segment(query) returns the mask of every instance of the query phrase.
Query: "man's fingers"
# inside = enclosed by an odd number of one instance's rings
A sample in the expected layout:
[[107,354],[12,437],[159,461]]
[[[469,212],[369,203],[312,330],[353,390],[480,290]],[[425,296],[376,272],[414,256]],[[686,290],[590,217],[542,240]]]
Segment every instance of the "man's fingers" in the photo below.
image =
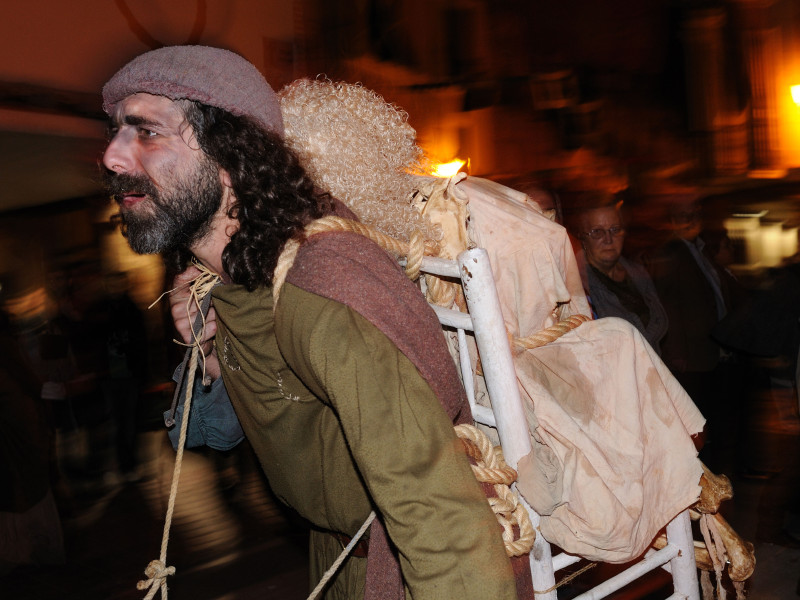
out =
[[201,272],[195,265],[191,265],[182,272],[175,276],[173,280],[173,287],[178,287],[190,282],[199,276]]
[[[184,290],[177,290],[170,295],[171,305],[170,309],[176,330],[183,342],[188,344],[193,343],[192,326],[197,317],[199,310],[197,303],[191,299],[187,285]],[[216,315],[212,306],[206,315],[205,326],[201,339],[205,342],[203,348],[206,352],[210,351],[211,346],[210,342],[213,338],[217,330],[216,321]],[[195,277],[185,277],[184,285],[189,282]],[[175,286],[180,285],[177,276],[173,282]],[[189,267],[197,273],[200,273],[195,267]],[[184,276],[185,272],[179,276]]]
[[169,295],[169,299],[170,303],[173,307],[177,304],[185,303],[190,295],[190,283],[200,275],[200,271],[194,266],[189,266],[186,270],[174,277]]
[[183,343],[192,343],[192,333],[191,324],[194,320],[198,310],[196,303],[190,300],[191,293],[189,288],[191,281],[199,275],[199,271],[195,266],[190,266],[185,270],[174,277],[172,284],[172,290],[169,294],[170,310],[176,330]]
[[209,310],[206,316],[205,325],[205,329],[204,331],[205,335],[204,339],[211,340],[214,336],[217,330],[216,319],[216,314],[214,309],[212,305]]

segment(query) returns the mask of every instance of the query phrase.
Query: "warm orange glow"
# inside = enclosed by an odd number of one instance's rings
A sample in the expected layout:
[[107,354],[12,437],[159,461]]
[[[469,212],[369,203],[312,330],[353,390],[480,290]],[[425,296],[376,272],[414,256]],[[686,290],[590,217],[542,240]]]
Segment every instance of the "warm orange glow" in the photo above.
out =
[[465,161],[458,159],[453,159],[455,160],[445,163],[434,164],[433,175],[437,177],[448,178],[454,176],[461,168],[465,164]]
[[791,88],[791,95],[793,100],[795,104],[800,105],[800,85],[792,85]]

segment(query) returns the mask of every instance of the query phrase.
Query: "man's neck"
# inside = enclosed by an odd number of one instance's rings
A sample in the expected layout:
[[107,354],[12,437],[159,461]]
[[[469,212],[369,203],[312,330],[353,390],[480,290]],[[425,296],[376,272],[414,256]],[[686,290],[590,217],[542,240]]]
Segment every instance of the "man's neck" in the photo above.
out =
[[218,211],[212,218],[212,222],[208,232],[201,240],[192,245],[190,249],[196,258],[207,268],[220,275],[224,282],[230,283],[230,279],[222,264],[222,254],[231,237],[238,228],[238,221],[228,216],[230,206],[233,200],[232,194],[226,193]]

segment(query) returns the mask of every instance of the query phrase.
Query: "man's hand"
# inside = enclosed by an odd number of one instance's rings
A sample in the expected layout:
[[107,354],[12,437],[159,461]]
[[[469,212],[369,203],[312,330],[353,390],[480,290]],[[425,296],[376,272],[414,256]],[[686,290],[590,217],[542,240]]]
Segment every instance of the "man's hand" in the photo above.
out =
[[[196,301],[190,299],[190,283],[201,273],[196,267],[191,266],[174,278],[172,287],[174,291],[169,294],[170,308],[174,324],[180,338],[185,344],[192,344],[194,340],[192,334],[192,325],[198,312],[198,307]],[[217,329],[215,312],[212,305],[206,316],[205,326],[201,336],[203,342],[201,349],[206,357],[206,374],[211,377],[212,382],[220,376],[220,367],[212,341]]]

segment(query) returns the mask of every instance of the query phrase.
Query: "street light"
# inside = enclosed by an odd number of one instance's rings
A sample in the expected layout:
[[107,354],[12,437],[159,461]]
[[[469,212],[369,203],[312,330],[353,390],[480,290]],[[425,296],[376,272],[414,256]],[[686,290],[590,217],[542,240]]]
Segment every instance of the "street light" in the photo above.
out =
[[800,106],[800,85],[794,85],[790,87],[791,93],[791,95],[793,100],[796,105]]

